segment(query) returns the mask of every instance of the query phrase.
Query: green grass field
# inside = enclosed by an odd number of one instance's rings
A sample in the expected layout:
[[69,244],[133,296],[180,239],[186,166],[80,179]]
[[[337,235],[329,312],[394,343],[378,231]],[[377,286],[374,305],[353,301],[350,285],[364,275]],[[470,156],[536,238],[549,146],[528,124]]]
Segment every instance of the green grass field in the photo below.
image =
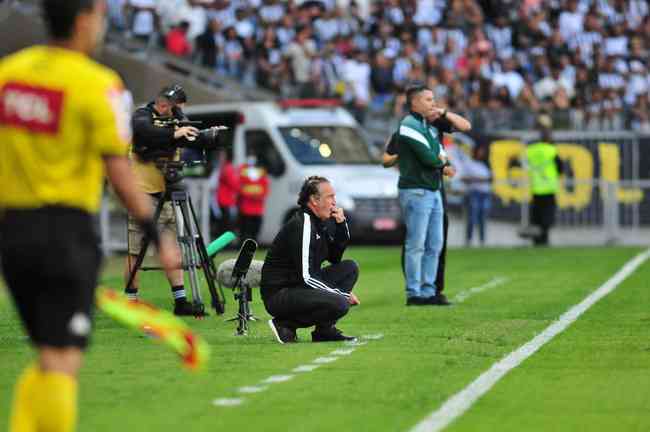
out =
[[[181,369],[178,359],[164,347],[118,325],[102,314],[97,315],[93,343],[81,374],[79,431],[301,431],[408,431],[451,396],[460,391],[494,363],[522,345],[615,274],[640,249],[610,248],[510,249],[463,249],[449,251],[447,295],[452,298],[475,287],[474,293],[450,308],[405,307],[398,248],[350,248],[345,256],[359,261],[362,275],[355,289],[362,303],[338,324],[349,335],[384,335],[354,348],[340,344],[311,344],[308,330],[299,330],[300,344],[278,345],[264,321],[251,324],[250,336],[234,337],[235,324],[223,321],[234,314],[236,308],[230,294],[226,314],[187,322],[210,343],[213,353],[206,371],[195,375]],[[591,308],[573,324],[501,380],[467,412],[447,428],[451,431],[650,431],[650,262],[645,263],[613,292]],[[33,355],[7,297],[0,293],[0,430],[6,430],[11,391],[16,376]],[[142,276],[143,298],[165,308],[171,307],[169,288],[160,274],[147,273]],[[111,261],[104,272],[105,285],[121,287],[120,261]],[[325,357],[337,359],[310,372],[291,372],[295,368]],[[241,406],[213,406],[215,399],[243,398]],[[268,318],[257,294],[252,311],[262,318]],[[266,386],[263,392],[247,394],[239,392],[240,387]],[[289,381],[264,384],[266,378],[291,374]],[[330,352],[355,348],[350,354]]]

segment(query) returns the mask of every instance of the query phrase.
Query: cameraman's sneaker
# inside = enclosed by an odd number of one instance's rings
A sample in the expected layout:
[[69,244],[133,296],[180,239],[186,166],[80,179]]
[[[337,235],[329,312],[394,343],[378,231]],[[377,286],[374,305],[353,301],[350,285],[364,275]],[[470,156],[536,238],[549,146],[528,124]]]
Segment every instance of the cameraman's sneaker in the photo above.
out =
[[314,330],[312,333],[312,342],[323,342],[346,341],[355,341],[358,339],[356,337],[348,336],[343,335],[341,331],[335,327],[329,327],[331,328]]
[[173,312],[177,316],[194,316],[195,314],[194,308],[192,304],[185,300],[183,301],[176,301]]
[[291,343],[297,342],[297,337],[295,329],[290,328],[282,326],[276,319],[272,319],[268,321],[269,326],[277,340],[280,344]]

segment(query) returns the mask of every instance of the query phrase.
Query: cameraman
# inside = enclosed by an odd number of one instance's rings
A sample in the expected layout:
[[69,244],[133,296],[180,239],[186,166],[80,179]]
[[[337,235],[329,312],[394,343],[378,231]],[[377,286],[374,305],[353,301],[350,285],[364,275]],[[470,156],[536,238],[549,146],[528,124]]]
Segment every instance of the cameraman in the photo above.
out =
[[[132,117],[133,141],[130,156],[139,188],[151,196],[155,208],[165,192],[165,182],[162,168],[167,161],[180,161],[180,148],[197,139],[200,133],[197,128],[190,126],[174,126],[174,120],[180,121],[187,120],[181,110],[187,100],[184,89],[178,85],[163,88],[154,101],[136,110]],[[174,315],[194,315],[192,304],[187,301],[182,268],[165,272],[171,287],[175,304]],[[128,223],[128,252],[125,273],[125,282],[128,283],[129,276],[141,249],[144,235],[136,221],[129,214]],[[164,202],[158,221],[160,230],[166,230],[176,237],[176,221],[174,212],[170,202]],[[136,275],[131,286],[126,286],[125,293],[131,299],[136,300],[138,296],[138,279]]]

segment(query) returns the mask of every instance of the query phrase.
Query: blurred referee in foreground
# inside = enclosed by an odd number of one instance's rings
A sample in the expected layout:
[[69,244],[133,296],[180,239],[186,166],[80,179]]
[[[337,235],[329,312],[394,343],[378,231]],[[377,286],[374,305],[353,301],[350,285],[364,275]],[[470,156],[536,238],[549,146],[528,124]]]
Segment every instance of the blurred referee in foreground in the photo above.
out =
[[[101,257],[97,237],[93,227],[93,216],[99,209],[103,182],[105,174],[128,209],[154,238],[160,240],[152,220],[151,202],[135,186],[127,157],[127,147],[130,136],[128,107],[124,106],[122,83],[115,73],[88,58],[100,42],[104,30],[105,0],[43,0],[42,9],[51,40],[48,45],[31,47],[2,60],[0,66],[0,248],[3,270],[12,298],[37,353],[37,361],[25,369],[16,385],[9,427],[11,432],[67,432],[75,429],[77,405],[77,374],[90,333],[92,310]],[[171,239],[164,239],[160,249],[160,260],[166,268],[178,267],[180,256]]]

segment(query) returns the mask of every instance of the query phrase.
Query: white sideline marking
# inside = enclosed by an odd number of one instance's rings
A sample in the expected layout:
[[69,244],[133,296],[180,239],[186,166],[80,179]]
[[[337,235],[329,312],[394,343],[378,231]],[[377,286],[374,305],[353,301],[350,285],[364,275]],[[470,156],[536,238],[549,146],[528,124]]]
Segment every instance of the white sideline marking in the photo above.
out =
[[330,355],[339,356],[345,355],[349,355],[355,351],[355,348],[351,348],[349,349],[338,349],[330,353]]
[[496,277],[488,282],[482,285],[470,288],[466,290],[462,291],[455,296],[452,301],[458,303],[462,302],[472,295],[479,293],[502,284],[508,282],[510,279],[506,277]]
[[219,398],[221,399],[216,399],[213,401],[213,405],[218,406],[230,407],[235,406],[241,405],[243,403],[244,399],[240,398]]
[[[314,359],[311,364],[301,365],[294,368],[291,372],[298,373],[308,373],[318,368],[322,365],[334,362],[340,358],[351,354],[355,351],[357,346],[367,345],[368,341],[349,341],[344,344],[351,348],[340,348],[333,351],[328,355]],[[250,394],[264,392],[270,387],[263,384],[271,384],[285,382],[291,380],[296,375],[274,375],[262,380],[259,385],[239,387],[236,392],[243,394]],[[213,405],[230,407],[240,405],[246,400],[242,398],[223,398],[213,400]],[[375,340],[383,338],[383,334],[374,334],[361,337],[370,340]]]
[[278,383],[285,382],[290,380],[295,376],[293,375],[275,375],[269,377],[262,381],[264,383]]
[[350,346],[354,346],[356,347],[365,345],[369,342],[365,341],[360,341],[356,340],[354,341],[348,341],[344,342],[345,345]]
[[292,370],[292,372],[311,372],[321,366],[317,364],[316,365],[312,364],[308,364],[310,365],[302,365],[297,367]]
[[252,393],[257,393],[265,391],[268,387],[262,386],[247,386],[243,387],[240,387],[238,390],[239,393],[249,394]]
[[626,263],[619,271],[580,303],[572,307],[544,330],[534,338],[493,365],[465,388],[450,398],[439,408],[411,429],[411,432],[431,432],[440,431],[465,412],[482,396],[486,393],[507,373],[516,367],[575,321],[587,310],[603,297],[612,291],[650,257],[650,249],[648,249]]
[[339,357],[320,357],[313,360],[313,363],[318,364],[324,364],[333,362],[339,359]]

